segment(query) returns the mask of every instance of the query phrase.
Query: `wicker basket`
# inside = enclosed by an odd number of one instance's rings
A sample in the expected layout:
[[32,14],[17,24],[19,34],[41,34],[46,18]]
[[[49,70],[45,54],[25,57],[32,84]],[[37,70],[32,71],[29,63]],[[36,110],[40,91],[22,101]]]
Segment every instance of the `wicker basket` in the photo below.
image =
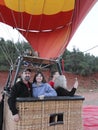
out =
[[3,130],[83,130],[82,123],[82,106],[84,98],[80,96],[68,97],[54,97],[46,98],[42,100],[37,99],[33,98],[17,98],[17,108],[19,109],[20,121],[17,123],[12,120],[12,116],[7,103],[7,96],[5,96],[4,111],[4,126]]

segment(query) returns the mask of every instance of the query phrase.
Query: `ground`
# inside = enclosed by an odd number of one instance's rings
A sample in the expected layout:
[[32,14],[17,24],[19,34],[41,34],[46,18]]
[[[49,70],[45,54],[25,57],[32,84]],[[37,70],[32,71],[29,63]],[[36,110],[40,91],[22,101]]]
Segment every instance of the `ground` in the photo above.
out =
[[[73,75],[75,74],[65,72],[65,75],[67,79],[67,82],[69,89],[73,86],[76,76],[77,77],[79,82],[79,86],[76,93],[77,94],[85,97],[85,99],[83,103],[84,107],[86,105],[98,105],[98,73],[92,75],[87,77],[80,76],[78,75]],[[0,72],[0,92],[2,91],[6,84],[7,79],[8,75],[8,73],[6,72]]]
[[86,99],[83,101],[83,105],[86,106],[90,105],[91,107],[93,105],[98,106],[98,88],[97,90],[95,89],[93,90],[88,90],[84,91],[86,90],[81,91],[81,89],[79,93],[78,91],[77,94],[81,95]]

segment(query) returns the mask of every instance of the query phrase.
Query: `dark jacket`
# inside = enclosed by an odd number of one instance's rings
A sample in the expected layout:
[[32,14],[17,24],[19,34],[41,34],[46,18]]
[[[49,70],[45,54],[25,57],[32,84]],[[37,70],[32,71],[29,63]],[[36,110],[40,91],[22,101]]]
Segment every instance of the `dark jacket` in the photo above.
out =
[[76,92],[76,88],[72,88],[71,92],[70,90],[69,92],[68,90],[61,87],[57,87],[56,90],[58,96],[74,96],[75,92]]
[[30,82],[29,83],[30,88],[28,90],[28,86],[27,88],[26,84],[23,83],[23,81],[20,81],[17,83],[12,87],[10,97],[8,99],[8,104],[11,111],[13,115],[17,114],[18,112],[17,108],[16,107],[16,98],[19,97],[32,97],[33,96],[32,93],[32,86]]

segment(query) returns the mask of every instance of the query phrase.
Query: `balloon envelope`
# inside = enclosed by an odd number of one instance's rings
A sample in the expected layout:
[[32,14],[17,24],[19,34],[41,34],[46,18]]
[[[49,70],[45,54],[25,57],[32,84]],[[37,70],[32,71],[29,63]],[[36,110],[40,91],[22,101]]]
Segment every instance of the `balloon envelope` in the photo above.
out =
[[38,52],[40,57],[42,58],[55,59],[59,57],[63,54],[65,50],[67,45],[74,34],[76,30],[84,18],[96,2],[96,0],[19,0],[0,0],[0,22],[6,23],[7,24],[15,28],[19,31],[20,31],[23,36],[28,40],[34,50]]

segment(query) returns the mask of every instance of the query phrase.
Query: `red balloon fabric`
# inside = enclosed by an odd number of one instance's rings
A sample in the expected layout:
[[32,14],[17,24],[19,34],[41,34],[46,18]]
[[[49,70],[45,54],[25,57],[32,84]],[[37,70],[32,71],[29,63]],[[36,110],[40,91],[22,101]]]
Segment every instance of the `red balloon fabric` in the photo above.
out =
[[84,107],[83,108],[83,123],[84,129],[82,130],[98,130],[98,106],[86,106]]

